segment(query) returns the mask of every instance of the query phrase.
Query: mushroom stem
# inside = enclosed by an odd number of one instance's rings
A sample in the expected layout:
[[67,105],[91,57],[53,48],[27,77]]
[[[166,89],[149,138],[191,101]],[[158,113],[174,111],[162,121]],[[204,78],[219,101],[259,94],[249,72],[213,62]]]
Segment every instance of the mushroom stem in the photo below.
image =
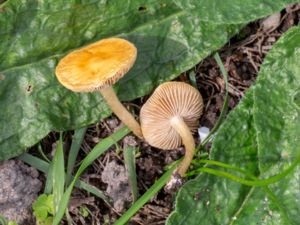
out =
[[183,176],[188,169],[189,166],[193,158],[195,149],[195,144],[193,136],[189,128],[181,117],[176,116],[171,119],[171,126],[178,132],[182,139],[182,141],[185,147],[185,155],[183,160],[179,166],[179,169],[178,167],[177,171],[180,176]]
[[143,138],[141,128],[139,124],[135,119],[131,113],[125,108],[119,100],[112,87],[110,85],[109,87],[103,88],[99,90],[106,102],[110,107],[113,113],[139,138]]

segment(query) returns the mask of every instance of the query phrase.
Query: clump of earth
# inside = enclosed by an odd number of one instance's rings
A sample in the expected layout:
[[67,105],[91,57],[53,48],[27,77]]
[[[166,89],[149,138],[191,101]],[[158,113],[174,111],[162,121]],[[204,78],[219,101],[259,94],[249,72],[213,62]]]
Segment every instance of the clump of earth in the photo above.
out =
[[10,221],[14,221],[18,223],[18,225],[23,225],[34,224],[34,218],[32,214],[32,203],[35,201],[42,186],[42,182],[38,178],[39,175],[36,169],[33,168],[26,165],[22,162],[18,160],[8,160],[6,161],[0,162],[0,214],[5,218]]

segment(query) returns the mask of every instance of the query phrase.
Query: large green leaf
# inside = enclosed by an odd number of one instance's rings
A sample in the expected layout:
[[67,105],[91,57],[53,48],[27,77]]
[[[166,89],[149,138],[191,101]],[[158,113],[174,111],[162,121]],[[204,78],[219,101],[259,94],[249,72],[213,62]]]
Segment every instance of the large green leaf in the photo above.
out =
[[[94,123],[107,116],[110,112],[99,93],[89,94],[76,94],[69,91],[58,84],[54,74],[55,67],[59,59],[68,52],[85,44],[110,36],[121,36],[133,42],[138,47],[138,58],[134,67],[115,87],[121,99],[127,101],[149,93],[155,86],[164,81],[172,79],[193,66],[212,51],[221,47],[234,34],[238,31],[242,24],[215,24],[209,21],[201,21],[201,12],[196,10],[190,10],[190,7],[182,8],[171,0],[162,1],[156,0],[150,1],[124,1],[120,0],[110,1],[106,0],[98,1],[86,0],[78,1],[16,0],[9,0],[1,5],[0,16],[0,121],[0,161],[17,155],[40,140],[51,130],[64,130],[77,128]],[[219,8],[215,11],[221,14],[223,9]]]
[[[231,112],[219,131],[213,143],[211,157],[213,159],[237,166],[262,179],[278,174],[291,165],[294,160],[299,160],[300,150],[300,120],[299,116],[300,108],[299,94],[300,88],[300,68],[299,64],[300,52],[300,26],[289,30],[273,47],[265,60],[256,83],[247,93],[236,109]],[[196,178],[185,185],[179,192],[177,198],[176,209],[168,219],[167,224],[175,225],[180,224],[286,224],[299,224],[300,218],[300,167],[298,166],[289,174],[279,181],[266,187],[248,187],[234,181],[206,174],[201,174]]]
[[207,21],[215,23],[239,23],[248,22],[265,16],[281,10],[283,8],[288,4],[293,3],[299,2],[299,0],[236,0],[225,1],[221,0],[184,0],[186,1],[179,0],[175,0],[177,5],[182,8],[188,8],[191,10],[195,10],[201,12],[201,19]]

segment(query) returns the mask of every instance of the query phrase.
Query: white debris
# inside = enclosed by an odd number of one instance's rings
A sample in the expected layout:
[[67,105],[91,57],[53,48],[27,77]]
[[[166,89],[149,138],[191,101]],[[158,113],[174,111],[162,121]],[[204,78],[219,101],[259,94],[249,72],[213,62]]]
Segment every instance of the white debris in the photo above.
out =
[[198,127],[198,132],[200,139],[201,142],[205,140],[208,135],[210,131],[210,129],[206,127],[200,127],[199,129]]

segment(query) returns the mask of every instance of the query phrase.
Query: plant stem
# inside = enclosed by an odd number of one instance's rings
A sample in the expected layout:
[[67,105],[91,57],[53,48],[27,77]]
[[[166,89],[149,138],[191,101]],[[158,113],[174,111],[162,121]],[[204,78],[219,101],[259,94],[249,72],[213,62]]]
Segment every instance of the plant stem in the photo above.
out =
[[125,167],[127,171],[129,178],[129,182],[131,189],[133,201],[134,203],[138,198],[138,191],[137,180],[136,169],[135,164],[136,166],[135,160],[135,156],[136,148],[132,146],[127,146],[129,147],[124,148],[123,152],[124,156],[124,159]]
[[143,137],[140,125],[135,119],[131,113],[127,110],[119,100],[112,87],[111,86],[104,88],[100,89],[100,92],[108,105],[109,105],[112,111],[128,128],[138,137],[142,139]]
[[178,132],[182,139],[182,141],[185,147],[185,154],[184,158],[179,166],[178,170],[177,171],[181,177],[182,176],[183,176],[188,169],[189,166],[193,158],[195,150],[195,144],[193,136],[189,128],[185,123],[181,117],[173,117],[171,120],[171,126]]

